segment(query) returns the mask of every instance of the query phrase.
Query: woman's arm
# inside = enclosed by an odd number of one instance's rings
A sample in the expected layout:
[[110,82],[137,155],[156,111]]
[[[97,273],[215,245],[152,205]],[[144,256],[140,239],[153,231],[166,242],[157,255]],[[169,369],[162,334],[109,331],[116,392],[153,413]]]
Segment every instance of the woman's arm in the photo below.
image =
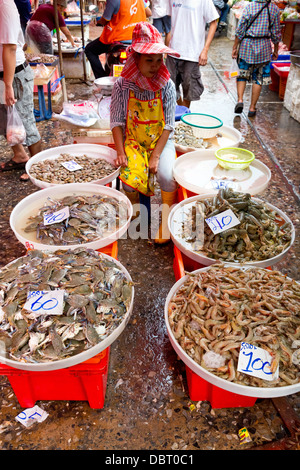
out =
[[13,86],[12,85],[14,77],[16,62],[16,52],[17,46],[14,44],[3,44],[2,58],[3,62],[3,79],[5,86],[5,102],[7,106],[12,106],[16,101],[14,94]]
[[155,174],[157,172],[160,156],[168,140],[171,131],[164,129],[160,137],[157,142],[155,147],[152,152],[151,156],[149,159],[149,168],[150,172]]
[[123,135],[123,130],[121,126],[117,126],[112,129],[112,131],[113,137],[116,148],[117,156],[115,163],[117,167],[122,166],[127,166],[127,158],[124,150]]
[[68,28],[66,27],[62,27],[60,28],[63,33],[67,38],[70,43],[71,43],[73,47],[75,47],[75,43],[73,38]]

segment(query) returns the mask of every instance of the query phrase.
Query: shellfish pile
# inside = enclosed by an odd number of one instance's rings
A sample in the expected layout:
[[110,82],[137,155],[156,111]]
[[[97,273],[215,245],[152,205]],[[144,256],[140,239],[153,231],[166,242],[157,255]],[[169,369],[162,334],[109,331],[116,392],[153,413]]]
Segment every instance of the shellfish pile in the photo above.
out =
[[[39,180],[54,184],[81,183],[86,183],[95,181],[105,177],[116,171],[117,168],[103,158],[93,158],[86,155],[74,156],[67,154],[61,154],[60,156],[54,159],[46,159],[32,165],[29,172],[31,176]],[[62,164],[70,161],[74,161],[83,168],[71,171],[63,166]]]
[[[126,319],[132,296],[132,285],[123,272],[113,260],[95,251],[81,248],[73,250],[59,250],[53,253],[48,253],[36,250],[29,251],[27,255],[17,259],[0,270],[0,346],[1,354],[16,361],[36,363],[60,360],[75,355],[96,345],[109,336]],[[30,292],[52,292],[57,290],[63,291],[63,309],[61,314],[52,314],[40,309],[28,309],[25,305]]]
[[[29,217],[28,222],[24,229],[25,233],[35,232],[36,240],[48,245],[65,245],[87,243],[106,236],[117,230],[127,221],[128,213],[126,203],[111,197],[102,195],[76,195],[74,194],[58,200],[48,198],[43,207],[38,211],[37,215]],[[44,216],[61,210],[67,207],[69,208],[69,217],[60,222],[47,225],[44,221]]]
[[[212,373],[226,380],[247,386],[272,387],[293,385],[300,382],[300,284],[277,271],[252,267],[245,269],[217,264],[201,272],[188,274],[188,278],[178,289],[168,305],[168,321],[175,338],[183,350],[198,364]],[[271,370],[275,371],[279,365],[279,377],[271,381],[247,375],[237,370],[239,352],[242,342],[248,342],[268,351],[272,357]]]
[[[281,253],[290,246],[292,237],[292,224],[282,220],[278,213],[270,208],[262,201],[256,201],[247,193],[239,193],[230,188],[220,190],[215,197],[203,199],[196,201],[194,206],[190,209],[182,228],[182,237],[191,245],[191,249],[203,253],[210,258],[223,261],[244,263],[269,259]],[[204,220],[230,209],[239,220],[239,225],[216,234],[210,229]],[[204,234],[201,230],[204,225]]]
[[203,139],[195,137],[193,131],[192,127],[187,124],[181,122],[177,125],[176,125],[173,137],[174,142],[176,145],[180,145],[186,147],[205,149],[209,147],[210,143]]

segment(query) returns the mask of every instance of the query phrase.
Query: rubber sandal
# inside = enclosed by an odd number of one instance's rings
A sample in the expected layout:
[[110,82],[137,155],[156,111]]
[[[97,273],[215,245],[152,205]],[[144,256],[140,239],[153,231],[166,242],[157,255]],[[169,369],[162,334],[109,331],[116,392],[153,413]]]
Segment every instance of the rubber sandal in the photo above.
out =
[[24,174],[22,174],[19,179],[21,182],[26,182],[30,181],[30,178],[28,174],[26,173]]
[[256,114],[256,110],[254,111],[250,111],[249,109],[248,113],[248,117],[254,117]]
[[244,104],[242,103],[244,102],[238,102],[235,107],[234,112],[238,114],[242,113]]
[[11,159],[3,164],[4,165],[0,165],[0,171],[3,172],[16,170],[20,170],[25,169],[25,166],[27,162],[15,162],[15,161]]

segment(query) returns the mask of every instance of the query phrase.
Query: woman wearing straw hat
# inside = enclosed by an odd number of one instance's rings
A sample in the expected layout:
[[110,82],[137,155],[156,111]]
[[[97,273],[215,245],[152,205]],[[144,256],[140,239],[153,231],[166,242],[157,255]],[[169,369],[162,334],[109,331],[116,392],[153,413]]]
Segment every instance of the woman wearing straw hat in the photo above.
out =
[[175,158],[175,149],[174,144],[170,137],[174,130],[175,120],[176,96],[175,86],[163,61],[163,54],[170,54],[179,56],[179,54],[165,45],[160,34],[157,29],[147,22],[140,22],[135,26],[132,37],[132,44],[128,49],[128,57],[121,76],[116,82],[112,93],[110,122],[117,153],[116,165],[121,166],[120,178],[126,194],[133,204],[139,202],[139,193],[149,196],[154,195],[154,177],[155,173],[160,184],[162,203],[162,221],[155,239],[155,243],[164,243],[168,241],[170,236],[167,226],[167,220],[171,207],[176,201],[177,185],[173,177],[172,171]]

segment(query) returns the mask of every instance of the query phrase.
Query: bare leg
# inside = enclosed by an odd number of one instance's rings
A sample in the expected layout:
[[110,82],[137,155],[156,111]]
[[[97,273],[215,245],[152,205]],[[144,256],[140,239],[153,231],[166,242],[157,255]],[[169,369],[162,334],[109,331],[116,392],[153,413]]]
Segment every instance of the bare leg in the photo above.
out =
[[171,32],[167,33],[165,35],[165,42],[166,46],[169,46],[170,41],[171,37]]
[[246,81],[242,80],[244,81],[237,81],[237,88],[238,102],[243,102],[243,97],[246,86]]
[[[28,147],[30,154],[31,157],[38,153],[42,150],[41,141],[40,139],[38,142],[29,146]],[[25,173],[21,175],[20,178],[21,181],[26,181],[30,178],[29,177],[27,173]],[[27,159],[28,161],[28,158]]]
[[38,153],[42,150],[41,141],[40,139],[37,143],[33,144],[30,146],[28,146],[28,147],[30,154],[31,157]]
[[14,155],[12,159],[14,161],[18,163],[25,162],[27,162],[29,158],[22,144],[18,144],[12,147],[12,148]]
[[261,92],[262,86],[257,84],[253,84],[252,87],[251,102],[250,106],[249,111],[255,111],[256,109],[256,105],[259,98]]

